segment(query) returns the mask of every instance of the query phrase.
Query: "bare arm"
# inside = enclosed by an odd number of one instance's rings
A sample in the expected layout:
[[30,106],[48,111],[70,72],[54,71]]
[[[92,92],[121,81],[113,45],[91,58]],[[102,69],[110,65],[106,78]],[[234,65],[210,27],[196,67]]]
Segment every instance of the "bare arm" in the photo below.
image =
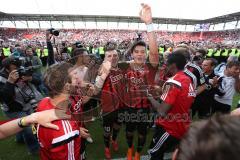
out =
[[10,136],[15,134],[21,131],[23,129],[19,127],[18,124],[19,119],[17,119],[3,124],[1,125],[0,126],[0,139],[3,139]]
[[171,105],[167,104],[168,103],[162,102],[160,103],[151,96],[148,97],[148,98],[152,105],[152,106],[158,113],[161,117],[165,117],[170,109],[171,109]]
[[[159,62],[159,59],[158,48],[156,36],[154,31],[147,31],[147,34],[149,42],[149,50],[150,48],[149,56],[149,60],[152,66],[154,67],[158,66]],[[153,25],[152,22],[152,16],[151,7],[149,5],[145,4],[141,4],[142,6],[142,8],[139,15],[140,15],[141,20],[147,25]]]
[[106,62],[103,62],[102,66],[101,66],[99,74],[96,78],[95,87],[94,95],[97,95],[101,90],[106,79],[107,78],[111,68],[111,63],[108,61],[104,61]]
[[54,52],[53,47],[51,41],[52,36],[49,31],[46,31],[46,40],[48,52],[48,61],[47,59],[48,63],[49,67],[50,66],[54,64],[55,62]]
[[[51,109],[52,110],[48,110],[40,112],[34,113],[30,115],[23,118],[22,119],[22,123],[24,126],[28,126],[32,124],[37,123],[45,127],[46,127],[58,130],[58,126],[55,125],[50,123],[51,122],[58,119],[70,119],[70,116],[65,114],[65,111],[61,110],[57,110]],[[0,125],[0,139],[3,139],[15,134],[21,131],[23,129],[21,128],[20,128],[18,124],[20,120],[20,117],[19,119],[13,120],[4,124]]]

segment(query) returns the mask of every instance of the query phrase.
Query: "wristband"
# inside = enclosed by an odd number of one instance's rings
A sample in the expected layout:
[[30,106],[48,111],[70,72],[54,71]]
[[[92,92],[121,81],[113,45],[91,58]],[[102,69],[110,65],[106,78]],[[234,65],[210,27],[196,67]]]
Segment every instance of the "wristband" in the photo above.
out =
[[21,118],[18,122],[18,126],[21,128],[23,128],[27,126],[26,122],[25,121],[25,117]]
[[150,32],[156,31],[154,29],[154,27],[153,23],[148,24],[146,25],[147,29],[148,34]]

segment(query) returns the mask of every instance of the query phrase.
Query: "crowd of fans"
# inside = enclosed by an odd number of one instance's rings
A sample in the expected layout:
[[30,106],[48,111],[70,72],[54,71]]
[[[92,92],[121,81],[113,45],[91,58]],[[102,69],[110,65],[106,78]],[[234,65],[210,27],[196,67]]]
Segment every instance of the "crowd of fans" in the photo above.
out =
[[[233,160],[238,159],[239,137],[239,118],[227,115],[232,111],[233,98],[236,92],[240,92],[240,49],[239,44],[225,44],[224,41],[237,41],[239,37],[239,30],[235,31],[207,32],[203,34],[199,33],[163,32],[154,32],[152,26],[151,8],[143,3],[140,18],[147,26],[147,32],[107,30],[61,30],[59,36],[54,36],[50,30],[45,31],[27,30],[2,29],[1,36],[1,46],[0,97],[1,107],[5,115],[10,119],[18,118],[18,126],[24,129],[16,135],[16,141],[25,143],[30,154],[36,154],[40,151],[40,159],[45,160],[49,159],[60,160],[86,159],[86,141],[92,143],[91,133],[86,129],[92,126],[89,124],[97,118],[102,118],[104,153],[107,160],[112,158],[110,148],[118,152],[118,143],[126,143],[117,141],[118,134],[123,125],[126,126],[127,160],[139,160],[144,146],[149,128],[154,128],[154,134],[148,151],[151,160],[162,160],[165,153],[174,150],[173,159],[181,160],[214,159],[218,160],[227,159]],[[40,121],[29,121],[28,117],[36,112],[40,113],[52,109],[60,109],[71,115],[72,120],[65,120],[54,117],[55,130],[47,128],[41,124],[37,126],[37,140],[29,124]],[[138,132],[137,137],[138,141],[135,147],[133,142],[135,130]],[[193,117],[202,121],[191,124]],[[225,116],[214,115],[219,113]]]
[[[119,43],[126,40],[131,40],[137,37],[138,31],[134,30],[111,30],[77,29],[61,29],[60,32],[59,40],[72,42],[76,41],[80,41],[86,43],[93,43],[97,41],[101,43],[105,43],[109,40],[109,36],[113,40]],[[173,42],[190,41],[188,40],[195,41],[208,41],[213,42],[220,43],[228,41],[234,42],[239,41],[240,30],[228,30],[224,31],[206,31],[202,33],[200,32],[180,32],[160,31],[156,31],[157,37],[158,42],[163,42],[166,40]],[[0,29],[0,39],[6,40],[13,39],[17,41],[27,40],[28,41],[32,41],[45,42],[45,31],[36,29],[12,29],[6,28],[4,29]],[[143,33],[142,36],[145,41],[147,41],[147,37],[145,33]]]

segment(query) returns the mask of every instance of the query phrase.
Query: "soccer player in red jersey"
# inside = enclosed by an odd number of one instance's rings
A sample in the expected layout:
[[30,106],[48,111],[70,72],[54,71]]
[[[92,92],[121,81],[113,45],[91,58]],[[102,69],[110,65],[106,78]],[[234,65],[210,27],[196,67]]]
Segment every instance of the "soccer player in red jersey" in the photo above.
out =
[[119,56],[117,51],[116,48],[116,44],[112,42],[108,42],[104,47],[105,55],[104,61],[108,61],[111,62],[111,68],[102,88],[101,95],[101,105],[103,121],[103,125],[104,135],[103,133],[105,148],[105,155],[106,159],[111,159],[110,146],[110,142],[112,139],[112,146],[114,151],[118,151],[118,145],[116,140],[117,138],[118,133],[120,129],[121,123],[118,118],[118,114],[121,110],[123,105],[122,102],[125,84],[124,83],[124,75],[123,70],[118,67]]
[[[59,127],[59,130],[55,130],[43,127],[44,126],[38,126],[37,133],[40,145],[40,158],[43,160],[47,160],[51,159],[58,160],[69,160],[80,159],[80,127],[77,121],[71,120],[57,120],[52,123]],[[49,94],[50,98],[49,97],[45,98],[40,102],[38,106],[37,111],[42,111],[57,108],[61,108],[66,110],[66,112],[78,112],[81,108],[81,104],[79,105],[72,106],[69,97],[71,91],[72,85],[72,77],[70,73],[71,69],[72,69],[72,65],[65,63],[59,63],[61,64],[56,64],[52,66],[47,70],[46,75],[44,81],[49,90]],[[71,107],[70,106],[68,111],[69,103]]]
[[[146,96],[146,92],[149,86],[153,84],[154,82],[155,75],[159,61],[158,49],[155,35],[152,22],[152,17],[151,10],[150,6],[146,5],[147,4],[142,4],[142,8],[140,12],[140,17],[143,22],[147,25],[147,34],[149,42],[149,48],[150,50],[148,59],[150,63],[146,63],[147,57],[146,53],[147,45],[142,41],[136,41],[132,46],[130,51],[133,59],[133,61],[130,61],[128,66],[125,72],[126,86],[126,92],[124,98],[124,102],[127,107],[125,114],[123,115],[125,120],[126,126],[126,137],[128,145],[127,158],[128,160],[132,160],[133,152],[133,147],[134,131],[137,130],[138,132],[138,145],[134,156],[134,160],[140,160],[140,154],[145,144],[147,132],[148,122],[148,114],[150,111],[151,104]],[[130,116],[130,120],[126,118]]]
[[152,103],[153,107],[158,113],[158,117],[156,121],[156,126],[155,133],[152,140],[149,151],[148,151],[151,156],[151,160],[163,160],[164,153],[177,145],[182,137],[184,136],[188,129],[191,121],[190,118],[190,108],[195,98],[196,94],[193,83],[190,77],[184,72],[184,68],[186,64],[186,60],[183,54],[177,53],[182,51],[180,50],[174,52],[168,56],[167,67],[168,65],[169,70],[174,76],[167,80],[163,87],[163,93],[160,99],[162,100],[161,104],[150,95],[149,94],[149,99]]

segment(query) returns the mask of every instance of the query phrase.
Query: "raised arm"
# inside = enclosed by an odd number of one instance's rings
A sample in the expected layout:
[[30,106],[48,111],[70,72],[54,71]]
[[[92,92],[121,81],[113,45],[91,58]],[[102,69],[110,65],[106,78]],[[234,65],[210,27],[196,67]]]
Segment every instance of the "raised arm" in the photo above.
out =
[[142,6],[142,8],[139,14],[141,20],[146,24],[147,30],[147,34],[149,42],[149,50],[150,48],[149,56],[149,60],[152,66],[154,67],[158,66],[159,62],[159,59],[158,48],[156,36],[154,31],[154,27],[152,19],[152,15],[151,8],[149,5],[145,4],[141,4]]
[[46,31],[46,40],[48,52],[48,61],[47,59],[48,63],[49,67],[50,66],[55,63],[55,60],[53,47],[51,41],[52,36],[49,31]]

